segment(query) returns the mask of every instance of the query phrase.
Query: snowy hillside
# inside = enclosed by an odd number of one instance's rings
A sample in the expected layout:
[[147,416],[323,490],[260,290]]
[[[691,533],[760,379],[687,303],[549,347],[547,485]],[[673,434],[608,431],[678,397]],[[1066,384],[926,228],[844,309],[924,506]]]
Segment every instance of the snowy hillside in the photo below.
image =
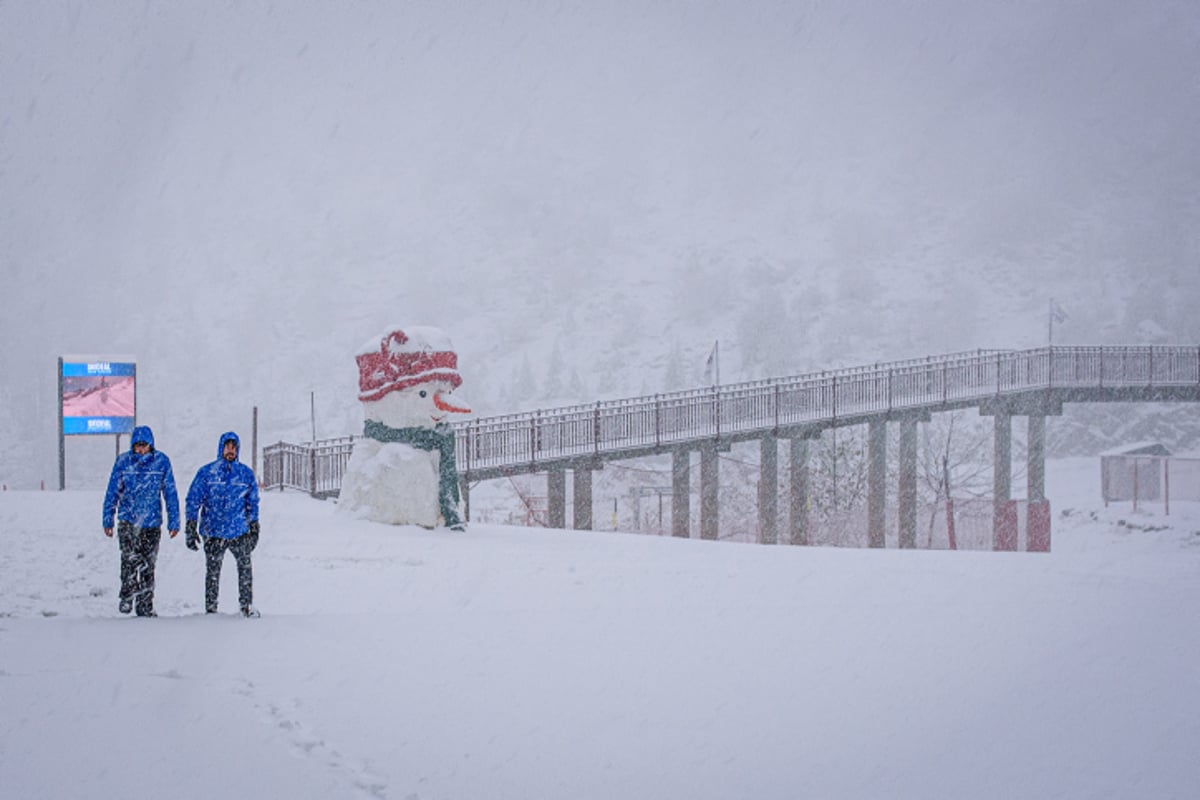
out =
[[226,563],[220,616],[203,615],[203,562],[178,539],[163,543],[158,572],[157,619],[125,618],[116,613],[117,549],[99,530],[101,495],[93,491],[0,493],[0,783],[7,798],[125,797],[132,780],[145,796],[203,800],[220,797],[445,799],[449,798],[977,798],[1191,798],[1200,782],[1200,634],[1193,611],[1200,602],[1200,507],[1174,504],[1170,516],[1097,503],[1094,459],[1049,463],[1049,491],[1062,499],[1052,554],[856,550],[747,545],[642,536],[474,525],[464,534],[343,521],[327,504],[294,494],[264,494],[262,542],[254,557],[257,621],[234,616],[235,570]]
[[[390,322],[441,326],[455,340],[468,395],[481,415],[697,386],[711,343],[720,338],[726,382],[982,347],[1028,347],[1045,343],[1047,298],[1056,297],[1070,315],[1054,334],[1061,343],[1197,342],[1200,91],[1200,8],[1190,0],[1037,4],[822,2],[528,2],[439,4],[0,2],[0,279],[7,301],[0,322],[0,482],[24,488],[56,482],[54,359],[65,353],[130,353],[138,357],[138,411],[185,474],[208,458],[220,430],[246,431],[257,406],[264,442],[311,437],[335,436],[358,430],[352,349]],[[95,489],[107,475],[112,442],[70,441],[70,486]]]

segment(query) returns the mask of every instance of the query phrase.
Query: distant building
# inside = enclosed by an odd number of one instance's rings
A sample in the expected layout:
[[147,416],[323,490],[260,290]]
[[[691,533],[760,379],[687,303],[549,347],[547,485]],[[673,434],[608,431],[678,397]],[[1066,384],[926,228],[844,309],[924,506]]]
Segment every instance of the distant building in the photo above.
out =
[[1123,446],[1101,453],[1101,489],[1104,502],[1157,500],[1163,498],[1163,487],[1164,461],[1172,454],[1165,446],[1156,442],[1142,442]]

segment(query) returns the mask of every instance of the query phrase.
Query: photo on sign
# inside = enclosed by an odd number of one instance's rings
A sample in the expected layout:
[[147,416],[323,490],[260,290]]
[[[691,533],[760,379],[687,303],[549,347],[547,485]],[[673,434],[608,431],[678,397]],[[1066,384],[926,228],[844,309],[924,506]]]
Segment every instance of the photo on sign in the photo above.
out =
[[135,376],[74,376],[63,378],[63,417],[133,417],[135,409]]

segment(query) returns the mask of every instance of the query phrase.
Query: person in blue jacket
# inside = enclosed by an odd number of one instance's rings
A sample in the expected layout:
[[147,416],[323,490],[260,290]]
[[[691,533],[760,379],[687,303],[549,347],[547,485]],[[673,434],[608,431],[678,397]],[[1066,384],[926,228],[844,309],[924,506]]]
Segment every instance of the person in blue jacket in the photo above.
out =
[[220,575],[224,555],[227,549],[233,553],[237,565],[239,600],[242,616],[258,617],[259,613],[253,605],[251,554],[257,544],[260,530],[259,519],[259,497],[255,475],[251,469],[238,461],[240,441],[236,433],[227,431],[220,437],[217,459],[200,468],[191,483],[186,499],[186,544],[189,549],[197,550],[202,539],[206,558],[205,603],[206,613],[217,613]]
[[120,574],[119,611],[124,614],[130,613],[136,605],[137,616],[156,616],[153,603],[155,566],[161,538],[162,502],[166,501],[168,534],[173,539],[179,532],[179,505],[175,481],[170,460],[165,454],[155,449],[153,433],[149,426],[136,426],[132,433],[130,450],[119,455],[112,469],[103,505],[102,526],[106,536],[112,538],[115,516],[120,554]]

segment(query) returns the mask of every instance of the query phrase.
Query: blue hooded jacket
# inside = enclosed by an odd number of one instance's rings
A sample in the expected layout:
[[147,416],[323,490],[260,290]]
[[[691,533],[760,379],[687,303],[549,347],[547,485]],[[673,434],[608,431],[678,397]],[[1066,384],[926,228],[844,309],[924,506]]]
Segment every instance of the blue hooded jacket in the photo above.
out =
[[259,519],[259,496],[254,472],[238,460],[226,461],[222,455],[226,441],[233,441],[240,451],[240,440],[235,432],[226,432],[220,437],[217,460],[200,468],[190,484],[186,499],[186,519],[199,521],[198,530],[201,536],[232,539],[247,534],[249,523]]
[[[154,449],[153,433],[148,426],[137,426],[132,433],[130,450],[119,455],[113,466],[103,505],[102,527],[106,529],[114,527],[114,517],[142,528],[162,527],[162,500],[166,501],[168,530],[176,531],[180,528],[179,505],[175,481],[170,460],[166,455]],[[141,456],[133,451],[133,444],[144,442],[150,445],[150,451]]]

